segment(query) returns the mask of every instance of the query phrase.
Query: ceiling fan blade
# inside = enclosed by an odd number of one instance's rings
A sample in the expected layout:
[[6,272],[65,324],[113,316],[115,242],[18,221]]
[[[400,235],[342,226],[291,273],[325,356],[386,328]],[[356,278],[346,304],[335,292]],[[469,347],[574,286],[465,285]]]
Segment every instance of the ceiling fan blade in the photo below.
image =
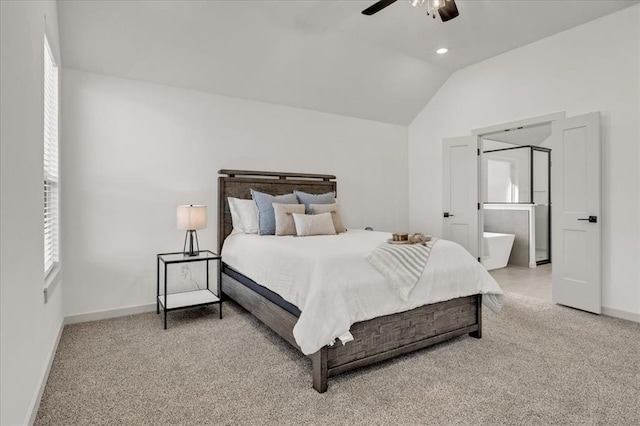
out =
[[381,0],[366,9],[362,11],[362,14],[369,16],[374,14],[394,3],[398,0]]
[[438,11],[442,21],[445,22],[450,20],[460,15],[454,0],[449,1],[445,1],[445,5],[437,10]]

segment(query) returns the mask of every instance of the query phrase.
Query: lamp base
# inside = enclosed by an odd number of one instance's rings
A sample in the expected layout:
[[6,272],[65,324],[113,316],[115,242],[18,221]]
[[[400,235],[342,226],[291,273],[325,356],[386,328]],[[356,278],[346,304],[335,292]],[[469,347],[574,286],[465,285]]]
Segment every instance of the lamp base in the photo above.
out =
[[[183,256],[199,256],[199,244],[196,230],[187,230],[185,237],[183,248]],[[187,252],[187,235],[189,238],[189,248]],[[195,236],[195,241],[197,249],[194,250],[194,234]]]

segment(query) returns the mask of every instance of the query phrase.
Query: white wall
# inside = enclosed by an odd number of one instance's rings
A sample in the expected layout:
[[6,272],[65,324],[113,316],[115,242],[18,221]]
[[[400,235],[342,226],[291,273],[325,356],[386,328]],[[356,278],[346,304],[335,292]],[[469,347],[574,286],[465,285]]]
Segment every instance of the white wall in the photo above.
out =
[[372,227],[382,230],[405,230],[408,226],[407,128],[388,124],[208,94],[165,86],[65,69],[63,73],[63,171],[65,178],[63,249],[65,253],[65,301],[67,315],[73,315],[154,303],[155,291],[155,253],[181,250],[184,234],[176,230],[175,207],[180,204],[201,203],[209,207],[209,227],[199,233],[202,248],[216,249],[217,171],[222,168],[328,173],[338,176],[338,194],[347,227]]
[[565,110],[568,117],[595,111],[602,111],[603,125],[603,306],[639,317],[640,311],[640,178],[638,170],[640,166],[639,146],[640,142],[640,6],[637,5],[455,72],[409,127],[410,229],[440,235],[442,219],[442,138],[467,135],[474,129]]
[[[44,96],[43,49],[45,27],[55,57],[59,58],[56,3],[52,1],[14,2],[1,1],[0,5],[1,25],[0,44],[0,89],[1,93],[0,158],[1,189],[0,194],[0,372],[1,379],[0,398],[0,425],[28,424],[39,403],[41,384],[45,381],[52,353],[55,348],[63,320],[62,283],[58,282],[47,304],[44,303],[43,216],[43,103]],[[61,273],[56,279],[61,281]]]

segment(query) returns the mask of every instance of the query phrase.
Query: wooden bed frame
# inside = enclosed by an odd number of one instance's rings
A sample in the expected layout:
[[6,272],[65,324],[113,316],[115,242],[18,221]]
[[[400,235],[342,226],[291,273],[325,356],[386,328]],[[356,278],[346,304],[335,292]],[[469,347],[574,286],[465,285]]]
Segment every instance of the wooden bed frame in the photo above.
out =
[[[482,329],[481,318],[482,296],[478,294],[428,305],[404,312],[375,318],[353,324],[350,331],[355,340],[344,345],[338,342],[332,346],[326,346],[310,356],[312,363],[313,388],[319,392],[326,392],[328,378],[348,371],[430,346],[467,333],[476,338],[481,338]],[[329,175],[229,170],[220,170],[219,184],[218,217],[218,248],[220,253],[224,239],[232,232],[231,216],[226,197],[251,199],[250,188],[275,195],[290,193],[295,190],[318,194],[337,190],[336,176]],[[233,272],[223,261],[221,273],[221,285],[223,294],[235,301],[295,347],[300,349],[294,339],[293,328],[297,320],[296,316],[241,283],[238,271]]]

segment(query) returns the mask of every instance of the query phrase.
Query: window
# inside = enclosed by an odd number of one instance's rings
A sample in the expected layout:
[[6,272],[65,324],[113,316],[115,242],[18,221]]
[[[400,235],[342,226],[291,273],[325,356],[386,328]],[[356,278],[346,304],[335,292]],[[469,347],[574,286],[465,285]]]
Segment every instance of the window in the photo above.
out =
[[58,150],[58,69],[55,63],[48,41],[45,35],[44,44],[44,159],[43,163],[44,189],[44,271],[45,277],[52,271],[59,261],[59,218],[58,209],[59,195]]
[[487,201],[495,203],[510,203],[517,202],[518,198],[518,187],[515,181],[514,170],[514,165],[511,160],[495,159],[486,159],[487,181]]

